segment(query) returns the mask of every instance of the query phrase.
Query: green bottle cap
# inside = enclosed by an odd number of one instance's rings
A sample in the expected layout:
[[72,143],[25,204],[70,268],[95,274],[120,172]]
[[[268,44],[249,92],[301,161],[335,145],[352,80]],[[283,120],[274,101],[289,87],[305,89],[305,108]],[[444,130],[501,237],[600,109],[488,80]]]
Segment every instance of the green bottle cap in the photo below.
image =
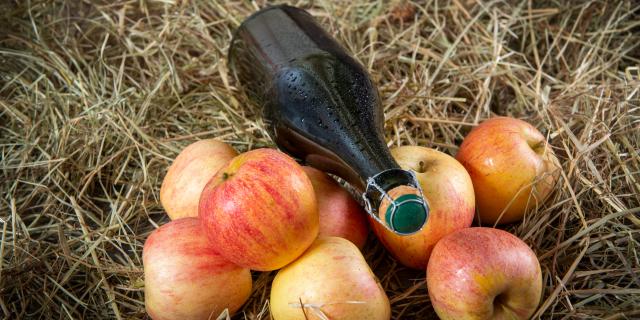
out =
[[428,213],[427,205],[422,198],[414,194],[405,194],[394,200],[394,205],[389,205],[385,214],[385,222],[392,230],[400,234],[411,234],[420,230],[424,225],[427,219]]

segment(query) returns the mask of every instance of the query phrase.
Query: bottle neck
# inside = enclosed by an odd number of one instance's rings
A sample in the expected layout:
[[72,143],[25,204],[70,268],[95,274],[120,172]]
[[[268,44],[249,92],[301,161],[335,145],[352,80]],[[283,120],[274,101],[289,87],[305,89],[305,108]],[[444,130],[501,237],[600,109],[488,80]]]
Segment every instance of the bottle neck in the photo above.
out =
[[378,173],[368,178],[364,192],[367,198],[372,201],[372,205],[379,204],[385,193],[394,188],[403,185],[418,188],[420,187],[416,177],[409,171],[398,168],[392,168]]
[[429,206],[423,195],[421,187],[414,173],[406,170],[394,168],[383,171],[369,178],[363,195],[366,210],[375,220],[393,232],[402,235],[408,235],[420,231],[428,219],[429,213]]

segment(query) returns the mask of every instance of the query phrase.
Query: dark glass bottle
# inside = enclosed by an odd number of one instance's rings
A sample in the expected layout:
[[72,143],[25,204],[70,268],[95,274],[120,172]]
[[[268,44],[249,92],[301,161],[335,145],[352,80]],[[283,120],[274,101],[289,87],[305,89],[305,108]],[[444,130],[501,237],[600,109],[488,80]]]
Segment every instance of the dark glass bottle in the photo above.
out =
[[235,33],[230,49],[230,64],[242,86],[253,100],[263,109],[263,117],[273,139],[282,150],[321,170],[332,173],[343,178],[362,193],[366,209],[377,221],[398,234],[411,234],[421,229],[428,217],[429,208],[423,197],[418,181],[413,173],[401,169],[391,156],[383,138],[383,115],[377,90],[363,67],[348,54],[306,11],[290,6],[283,5],[267,8],[257,12],[245,20]]

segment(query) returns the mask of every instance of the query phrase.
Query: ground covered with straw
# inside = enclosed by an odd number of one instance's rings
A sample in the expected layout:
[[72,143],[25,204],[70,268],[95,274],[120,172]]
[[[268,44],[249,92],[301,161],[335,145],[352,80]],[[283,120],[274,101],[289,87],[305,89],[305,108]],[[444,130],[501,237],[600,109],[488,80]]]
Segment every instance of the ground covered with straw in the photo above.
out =
[[[10,0],[0,2],[0,217],[1,221],[0,312],[7,318],[145,318],[141,251],[148,233],[169,220],[159,203],[159,187],[167,168],[180,149],[198,139],[217,137],[243,151],[271,145],[257,107],[249,102],[227,70],[227,49],[234,29],[246,16],[267,4],[262,1],[230,1],[128,0],[124,1]],[[482,120],[500,114],[524,119],[543,131],[562,163],[561,176],[550,201],[529,213],[522,223],[504,227],[532,246],[542,264],[544,292],[536,318],[640,319],[640,78],[640,5],[632,1],[423,1],[402,5],[398,1],[299,1],[370,71],[383,100],[388,145],[422,145],[454,155],[465,134]],[[426,290],[424,273],[399,266],[371,236],[364,253],[391,300],[394,320],[435,318]],[[236,319],[268,319],[269,284],[275,273],[254,273],[254,293]]]

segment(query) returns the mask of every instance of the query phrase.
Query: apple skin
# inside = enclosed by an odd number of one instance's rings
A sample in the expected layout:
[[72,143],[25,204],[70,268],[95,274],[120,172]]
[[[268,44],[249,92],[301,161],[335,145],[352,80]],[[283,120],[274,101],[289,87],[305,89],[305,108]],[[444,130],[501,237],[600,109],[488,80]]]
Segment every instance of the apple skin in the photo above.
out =
[[535,312],[541,297],[542,289],[542,279],[540,266],[535,254],[522,240],[504,230],[476,227],[463,229],[447,236],[440,240],[433,250],[427,270],[427,286],[432,305],[441,319],[527,319]]
[[404,236],[398,235],[388,230],[371,218],[369,218],[372,229],[382,243],[400,263],[408,267],[425,270],[427,265],[432,249],[441,238],[460,229],[470,227],[473,221],[475,209],[474,191],[470,177],[462,165],[451,156],[435,150],[418,146],[402,146],[390,150],[392,155],[401,168],[414,171],[423,190],[423,194],[430,207],[429,217],[423,229],[414,234]]
[[[322,312],[328,319],[355,320],[365,319],[374,320],[388,320],[390,316],[390,303],[385,293],[357,247],[351,242],[343,238],[335,237],[319,237],[299,259],[279,271],[273,281],[270,296],[271,314],[274,320],[290,320],[323,319],[317,315]],[[300,305],[300,301],[304,305],[314,305],[318,308],[305,307],[304,312]]]
[[216,253],[206,237],[197,218],[188,217],[171,221],[153,232],[146,241],[143,250],[143,259],[145,282],[145,306],[150,317],[155,320],[190,319],[204,319],[215,318],[227,307],[232,315],[246,302],[250,295],[252,287],[252,278],[249,270],[232,264]]
[[209,238],[221,255],[237,265],[260,271],[267,271],[279,269],[299,257],[311,244],[318,235],[319,225],[317,204],[313,186],[302,167],[287,155],[277,150],[264,148],[246,152],[234,158],[213,177],[203,190],[200,201],[199,215]]
[[525,121],[506,117],[497,117],[485,121],[471,131],[464,140],[456,157],[468,171],[471,177],[476,194],[476,203],[480,222],[484,224],[509,223],[520,221],[528,210],[544,202],[553,189],[558,177],[559,162],[546,141],[545,137],[534,127]]
[[231,147],[225,143],[214,139],[207,139],[193,143],[186,147],[176,158],[170,167],[162,183],[160,191],[160,200],[162,205],[170,218],[173,220],[185,217],[198,217],[198,207],[200,195],[204,187],[211,178],[221,167],[234,157],[237,156],[237,152]]
[[320,222],[319,236],[330,236],[341,237],[351,241],[361,250],[362,250],[366,242],[369,230],[367,223],[367,214],[354,198],[332,178],[325,173],[312,167],[304,166],[303,168],[312,183],[318,203],[319,222]]

